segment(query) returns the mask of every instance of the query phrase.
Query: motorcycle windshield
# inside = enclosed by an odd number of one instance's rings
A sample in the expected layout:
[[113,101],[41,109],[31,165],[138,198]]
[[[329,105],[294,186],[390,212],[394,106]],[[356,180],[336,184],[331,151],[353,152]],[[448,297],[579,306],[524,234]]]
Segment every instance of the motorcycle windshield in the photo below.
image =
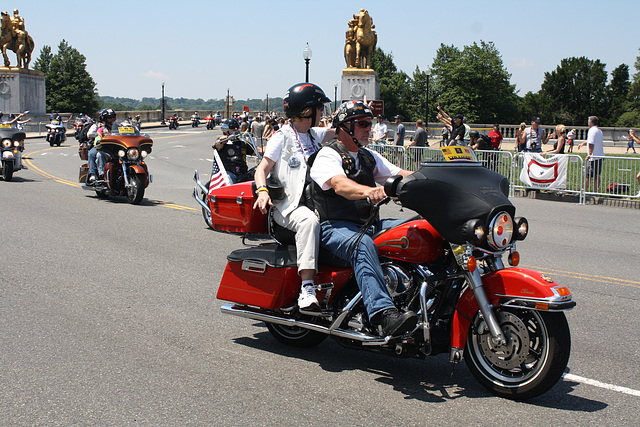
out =
[[112,127],[111,135],[135,136],[139,136],[141,134],[137,126],[132,123],[128,121],[123,121],[119,122],[115,122]]
[[417,212],[431,224],[444,239],[456,244],[464,244],[466,240],[462,234],[463,225],[470,219],[481,219],[487,227],[492,217],[501,211],[505,211],[513,217],[515,213],[515,208],[508,199],[509,181],[502,175],[483,167],[480,163],[466,160],[454,160],[446,162],[423,164],[420,169],[400,182],[397,189],[397,195],[402,205]]

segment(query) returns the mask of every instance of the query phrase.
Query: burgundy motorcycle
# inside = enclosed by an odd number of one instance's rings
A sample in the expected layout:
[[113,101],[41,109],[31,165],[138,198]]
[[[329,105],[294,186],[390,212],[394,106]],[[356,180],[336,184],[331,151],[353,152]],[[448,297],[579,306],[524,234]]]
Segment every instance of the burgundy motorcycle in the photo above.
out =
[[[499,396],[519,400],[527,399],[547,392],[561,377],[569,361],[571,343],[569,327],[564,312],[575,306],[570,290],[545,275],[529,269],[520,268],[516,243],[525,239],[528,233],[528,221],[515,215],[515,208],[507,198],[509,184],[507,179],[476,162],[453,161],[442,163],[427,163],[407,178],[393,177],[385,184],[385,192],[405,208],[413,210],[419,215],[394,228],[384,230],[374,236],[389,293],[400,310],[413,310],[420,317],[415,329],[401,336],[383,336],[381,329],[370,322],[351,268],[328,253],[321,254],[320,267],[315,280],[321,313],[302,313],[297,306],[297,297],[301,284],[296,265],[296,251],[291,234],[269,221],[269,217],[252,208],[256,196],[250,182],[220,188],[210,192],[211,203],[206,205],[214,229],[242,233],[270,233],[276,242],[231,251],[216,297],[232,303],[221,306],[221,312],[264,322],[272,335],[282,343],[302,347],[315,346],[329,336],[345,347],[378,352],[392,356],[422,358],[447,352],[454,365],[464,359],[471,372],[483,386]],[[505,254],[510,266],[504,263]]]

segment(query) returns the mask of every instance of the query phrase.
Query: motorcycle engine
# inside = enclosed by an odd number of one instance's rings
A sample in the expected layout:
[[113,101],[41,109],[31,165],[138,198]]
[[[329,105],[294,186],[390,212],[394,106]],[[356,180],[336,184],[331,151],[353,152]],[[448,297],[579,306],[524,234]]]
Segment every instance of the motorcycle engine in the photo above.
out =
[[382,267],[387,288],[391,297],[395,298],[403,294],[410,288],[412,281],[409,273],[404,269],[396,265],[390,264],[384,264]]

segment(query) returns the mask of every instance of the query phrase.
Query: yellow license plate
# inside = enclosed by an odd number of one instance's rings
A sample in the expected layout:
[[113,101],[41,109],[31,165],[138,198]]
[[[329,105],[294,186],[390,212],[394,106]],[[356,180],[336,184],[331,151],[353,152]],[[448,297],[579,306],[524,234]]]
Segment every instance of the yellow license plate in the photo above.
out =
[[135,132],[134,128],[132,127],[118,127],[118,133],[121,134],[134,134]]

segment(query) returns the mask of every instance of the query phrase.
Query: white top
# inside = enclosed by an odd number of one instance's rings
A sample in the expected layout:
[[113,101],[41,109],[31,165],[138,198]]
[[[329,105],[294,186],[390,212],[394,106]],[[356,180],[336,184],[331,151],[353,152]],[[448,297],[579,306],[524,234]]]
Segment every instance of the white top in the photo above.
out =
[[[283,132],[275,132],[268,142],[264,152],[264,156],[273,161],[276,162],[281,158],[283,145],[285,137]],[[315,148],[313,142],[312,142],[308,133],[297,133],[301,145],[304,150],[305,159],[308,159],[310,155],[315,152]],[[317,145],[321,144],[329,128],[319,127],[314,127],[312,129],[317,137],[315,141]],[[297,147],[299,152],[300,148],[301,147]]]
[[[323,147],[318,153],[310,172],[311,178],[325,191],[331,188],[328,181],[335,176],[340,175],[346,176],[342,166],[342,160],[340,155],[335,149],[328,147]],[[369,150],[374,157],[376,162],[374,173],[374,179],[378,184],[383,185],[388,178],[398,174],[402,169],[394,165],[378,153],[374,151]],[[348,152],[355,160],[356,168],[360,167],[357,152]]]
[[598,158],[605,157],[603,146],[603,135],[601,130],[597,126],[593,126],[589,128],[587,136],[587,144],[593,146],[591,157]]
[[373,128],[372,130],[374,133],[374,140],[377,141],[382,138],[384,137],[385,133],[387,133],[387,125],[384,123],[376,123]]

